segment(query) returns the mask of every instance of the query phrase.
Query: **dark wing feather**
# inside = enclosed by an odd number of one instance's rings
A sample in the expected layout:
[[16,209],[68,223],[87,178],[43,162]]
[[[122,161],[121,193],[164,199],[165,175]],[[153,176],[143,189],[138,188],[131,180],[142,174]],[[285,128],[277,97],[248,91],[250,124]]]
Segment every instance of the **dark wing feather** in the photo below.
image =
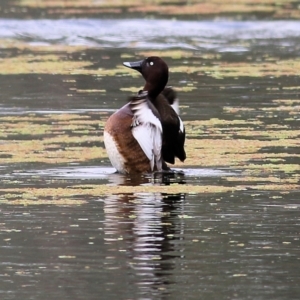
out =
[[[172,88],[166,88],[163,93],[159,95],[155,102],[155,106],[157,109],[161,117],[161,121],[163,129],[163,138],[162,155],[164,160],[169,163],[174,164],[175,162],[175,157],[178,157],[181,161],[185,160],[186,156],[184,148],[185,136],[185,130],[181,131],[180,128],[180,120],[178,115],[170,105],[174,102],[169,100],[176,97],[176,95]],[[166,99],[165,95],[170,98],[170,99]]]

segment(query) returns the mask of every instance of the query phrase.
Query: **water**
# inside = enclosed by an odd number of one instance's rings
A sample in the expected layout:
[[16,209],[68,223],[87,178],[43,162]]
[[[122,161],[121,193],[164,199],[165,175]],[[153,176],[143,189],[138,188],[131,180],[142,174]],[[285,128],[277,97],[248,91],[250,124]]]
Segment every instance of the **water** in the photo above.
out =
[[[0,124],[1,128],[0,155],[0,208],[2,216],[0,224],[1,239],[0,292],[1,299],[227,299],[298,299],[300,294],[299,281],[299,153],[299,96],[297,67],[299,54],[299,21],[178,21],[131,19],[24,20],[2,19],[0,23],[0,38],[3,45],[0,50],[2,69],[0,77]],[[167,58],[171,73],[170,83],[177,88],[181,101],[181,114],[187,128],[187,162],[176,166],[174,175],[148,174],[130,177],[115,174],[103,150],[102,132],[104,122],[113,111],[123,105],[132,92],[121,88],[141,87],[143,81],[126,70],[118,69],[122,61],[146,56],[149,51]]]
[[[32,20],[2,20],[0,22],[1,29],[0,38],[22,40],[33,45],[71,45],[76,46],[81,45],[91,47],[148,49],[161,50],[176,48],[194,50],[200,49],[213,50],[220,52],[235,52],[248,51],[253,47],[271,45],[286,47],[298,47],[300,34],[297,29],[300,25],[299,21],[221,21],[198,21],[127,19],[88,19]],[[155,28],[163,28],[163,30],[155,30]],[[250,45],[245,45],[246,41]]]

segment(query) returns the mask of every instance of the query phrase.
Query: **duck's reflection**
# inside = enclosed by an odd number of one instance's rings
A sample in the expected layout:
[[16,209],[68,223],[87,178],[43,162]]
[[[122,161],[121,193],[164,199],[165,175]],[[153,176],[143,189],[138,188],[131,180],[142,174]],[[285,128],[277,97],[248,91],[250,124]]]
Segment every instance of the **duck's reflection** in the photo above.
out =
[[156,193],[134,193],[134,186],[133,193],[120,196],[118,195],[112,195],[105,199],[105,237],[107,246],[110,253],[117,248],[127,254],[124,257],[136,276],[136,281],[141,292],[144,296],[149,295],[160,295],[168,293],[167,285],[171,283],[170,276],[175,267],[176,259],[182,255],[182,244],[180,240],[183,235],[183,222],[177,215],[182,214],[184,199],[184,194],[175,194],[175,195]]
[[185,177],[183,172],[179,170],[180,171],[168,172],[158,172],[150,174],[138,175],[132,175],[130,176],[124,175],[117,173],[110,174],[110,175],[108,179],[110,183],[115,185],[138,186],[144,184],[150,184],[169,185],[172,183],[183,184],[187,183],[185,181]]

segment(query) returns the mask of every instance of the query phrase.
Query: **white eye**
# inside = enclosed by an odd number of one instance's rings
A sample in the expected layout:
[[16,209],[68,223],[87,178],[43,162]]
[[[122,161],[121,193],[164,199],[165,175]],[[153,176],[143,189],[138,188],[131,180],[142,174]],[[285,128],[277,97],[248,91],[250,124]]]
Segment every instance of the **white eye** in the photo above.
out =
[[151,66],[155,64],[151,61],[149,64],[150,64]]

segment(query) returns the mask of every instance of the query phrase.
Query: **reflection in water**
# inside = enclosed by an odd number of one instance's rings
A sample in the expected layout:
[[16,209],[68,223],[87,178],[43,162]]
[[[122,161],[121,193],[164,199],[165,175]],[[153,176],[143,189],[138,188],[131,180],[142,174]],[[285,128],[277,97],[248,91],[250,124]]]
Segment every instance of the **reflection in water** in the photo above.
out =
[[180,257],[183,250],[182,245],[178,242],[182,237],[184,228],[181,219],[176,216],[182,214],[184,194],[169,195],[158,193],[133,193],[125,195],[113,195],[106,198],[104,202],[105,220],[105,242],[108,248],[108,253],[112,253],[118,249],[116,245],[119,240],[126,240],[126,249],[121,249],[126,253],[130,268],[134,270],[137,278],[136,283],[143,295],[164,295],[166,292],[166,286],[171,283],[169,276],[175,267],[176,257]]
[[[109,174],[108,179],[110,183],[115,185],[134,186],[144,185],[151,184],[158,184],[169,185],[173,183],[182,184],[186,183],[185,175],[185,171],[180,171],[174,170],[176,171],[164,172],[159,172],[144,174],[140,175],[140,174],[133,175],[128,176],[117,173],[113,173]],[[186,170],[188,171],[192,169]],[[197,169],[201,171],[203,170]]]

